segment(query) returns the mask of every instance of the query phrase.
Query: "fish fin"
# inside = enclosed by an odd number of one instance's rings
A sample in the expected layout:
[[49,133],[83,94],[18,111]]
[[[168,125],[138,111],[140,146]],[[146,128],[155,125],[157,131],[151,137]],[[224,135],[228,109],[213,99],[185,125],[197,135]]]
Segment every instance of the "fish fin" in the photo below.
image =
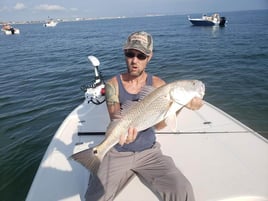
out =
[[168,127],[174,132],[176,132],[177,128],[177,117],[176,112],[184,106],[185,105],[180,104],[176,102],[172,102],[168,110],[164,116],[165,121]]
[[165,121],[166,125],[170,128],[172,132],[176,132],[177,130],[177,118],[176,113],[172,113],[174,114],[169,115],[166,119]]
[[76,161],[89,170],[94,174],[96,174],[98,170],[99,166],[101,162],[100,158],[99,158],[95,152],[96,152],[96,149],[92,148],[90,148],[85,150],[84,150],[80,152],[76,153],[71,156],[72,159]]
[[128,100],[126,101],[125,102],[125,103],[121,105],[120,112],[121,117],[126,116],[124,115],[128,114],[128,112],[130,109],[132,107],[138,103],[137,101],[132,101]]
[[145,97],[157,88],[154,87],[149,85],[144,85],[146,86],[142,87],[141,91],[139,93],[140,95],[139,100],[143,100],[144,98]]
[[149,94],[156,89],[155,88],[155,87],[147,85],[143,86],[145,87],[142,87],[141,91],[139,93],[139,98],[135,101],[128,100],[123,104],[121,106],[120,113],[121,117],[122,117],[126,115],[130,109],[130,108],[135,107],[136,104],[138,104],[138,102],[142,100]]
[[177,114],[175,113],[185,105],[176,102],[172,102],[169,108],[164,116],[164,119],[167,119],[168,117],[174,115],[172,114]]

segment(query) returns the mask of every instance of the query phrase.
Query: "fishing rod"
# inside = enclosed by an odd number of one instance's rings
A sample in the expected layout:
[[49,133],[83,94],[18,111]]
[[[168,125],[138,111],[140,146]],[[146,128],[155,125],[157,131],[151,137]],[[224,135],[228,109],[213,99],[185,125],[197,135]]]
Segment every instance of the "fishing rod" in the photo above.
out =
[[181,131],[170,132],[166,131],[163,132],[159,131],[161,132],[156,132],[156,134],[220,134],[237,133],[253,133],[264,134],[268,134],[268,131],[250,131],[244,130],[246,131],[192,131],[184,132],[186,131],[179,132]]
[[[264,134],[268,134],[268,131],[261,132],[257,131],[250,131],[246,130],[244,131],[186,131],[188,132],[182,131],[177,131],[173,132],[167,131],[157,131],[154,133],[159,134],[217,134],[240,133],[256,133],[260,134],[260,133]],[[105,132],[78,132],[79,137],[80,136],[89,135],[105,135]]]
[[181,131],[170,132],[166,131],[167,132],[163,131],[164,132],[159,131],[161,132],[156,132],[156,134],[218,134],[233,133],[250,133],[250,131],[187,131],[189,132]]

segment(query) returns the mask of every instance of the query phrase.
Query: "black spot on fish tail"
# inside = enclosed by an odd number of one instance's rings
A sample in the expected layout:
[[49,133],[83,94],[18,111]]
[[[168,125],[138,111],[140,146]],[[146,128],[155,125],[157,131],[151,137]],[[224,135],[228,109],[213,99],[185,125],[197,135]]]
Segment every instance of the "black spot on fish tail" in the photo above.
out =
[[73,159],[89,170],[91,172],[94,174],[98,173],[97,172],[101,161],[100,160],[97,156],[97,150],[95,150],[92,148],[90,148],[74,154],[70,157]]

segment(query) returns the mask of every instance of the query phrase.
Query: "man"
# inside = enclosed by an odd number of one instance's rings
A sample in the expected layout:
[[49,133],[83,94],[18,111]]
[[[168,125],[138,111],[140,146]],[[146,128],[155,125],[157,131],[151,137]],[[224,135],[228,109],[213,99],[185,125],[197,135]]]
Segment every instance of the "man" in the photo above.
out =
[[[117,194],[131,178],[135,174],[150,187],[153,192],[163,201],[194,201],[194,194],[190,183],[180,171],[176,167],[172,159],[162,154],[159,143],[156,143],[155,130],[165,126],[165,122],[161,122],[153,128],[149,128],[138,133],[135,128],[129,128],[127,136],[122,133],[120,142],[116,145],[107,153],[102,162],[98,171],[98,176],[92,176],[86,195],[87,201],[110,201],[114,199]],[[145,71],[147,65],[153,55],[153,40],[151,35],[145,32],[135,32],[129,36],[124,47],[125,60],[127,65],[127,72],[118,75],[114,77],[106,83],[106,101],[109,114],[111,120],[116,119],[120,110],[120,106],[127,101],[135,101],[139,100],[139,94],[142,88],[146,85],[150,85],[156,88],[166,84],[163,80],[156,76],[149,74]],[[191,109],[199,109],[202,104],[202,99],[195,98],[186,106]]]

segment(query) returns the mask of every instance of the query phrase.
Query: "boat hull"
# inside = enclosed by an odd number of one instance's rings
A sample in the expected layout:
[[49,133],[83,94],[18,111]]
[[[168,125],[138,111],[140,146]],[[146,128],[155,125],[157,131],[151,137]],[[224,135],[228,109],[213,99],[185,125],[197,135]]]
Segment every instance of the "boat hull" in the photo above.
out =
[[217,25],[213,22],[204,20],[194,19],[190,19],[189,21],[195,26],[214,26]]
[[[205,102],[205,104],[199,111],[192,111],[185,108],[181,111],[177,118],[177,122],[178,128],[177,132],[173,132],[167,127],[158,132],[157,139],[161,145],[163,153],[172,157],[176,164],[183,173],[191,182],[195,193],[196,201],[213,201],[250,200],[261,201],[268,199],[268,174],[267,170],[268,164],[268,141],[254,131],[209,103]],[[54,136],[46,152],[37,172],[27,197],[26,201],[44,200],[45,201],[53,200],[78,201],[84,200],[84,195],[86,191],[88,183],[89,173],[86,169],[76,162],[69,158],[72,154],[96,145],[103,140],[105,131],[109,122],[109,118],[105,103],[96,105],[91,102],[85,101],[71,112],[61,125]],[[150,190],[135,176],[131,182],[120,193],[114,201],[144,201],[142,200],[158,201],[157,196]]]
[[44,24],[44,27],[54,27],[58,24]]
[[211,16],[209,16],[203,15],[202,18],[190,18],[190,16],[188,16],[188,20],[193,24],[191,25],[198,26],[221,26],[221,27],[225,26],[226,20],[226,18],[224,17],[220,17],[219,14],[216,13]]
[[56,27],[58,23],[57,21],[50,21],[48,22],[47,22],[42,26],[47,27]]
[[9,35],[20,34],[20,30],[18,29],[15,29],[11,30],[1,30],[3,31],[5,35]]

